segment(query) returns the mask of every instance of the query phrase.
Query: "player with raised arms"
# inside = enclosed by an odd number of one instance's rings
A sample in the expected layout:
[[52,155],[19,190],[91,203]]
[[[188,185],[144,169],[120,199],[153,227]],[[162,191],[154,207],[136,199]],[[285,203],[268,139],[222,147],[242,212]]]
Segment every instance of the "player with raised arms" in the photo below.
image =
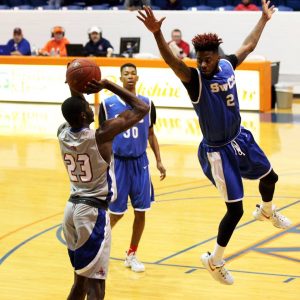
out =
[[234,71],[255,48],[266,24],[271,18],[274,12],[274,6],[270,6],[270,1],[262,0],[262,13],[259,20],[236,53],[223,58],[219,56],[218,49],[223,40],[214,33],[197,34],[192,41],[196,52],[197,68],[190,68],[184,62],[173,55],[160,29],[165,18],[157,20],[150,7],[144,7],[144,11],[138,11],[138,17],[153,34],[161,54],[163,58],[181,81],[186,88],[199,119],[199,123],[203,134],[203,139],[199,147],[198,156],[203,171],[208,178],[218,189],[226,203],[227,211],[220,223],[215,247],[212,253],[205,253],[200,257],[204,266],[216,280],[224,284],[233,284],[234,280],[232,276],[225,266],[225,262],[223,258],[225,249],[237,225],[243,214],[243,201],[244,195],[242,178],[259,179],[259,191],[261,195],[262,201],[256,208],[253,214],[255,219],[261,221],[268,220],[277,228],[289,228],[291,221],[279,213],[272,204],[273,195],[278,177],[264,153],[256,143],[250,131],[242,127],[239,109],[239,104]]

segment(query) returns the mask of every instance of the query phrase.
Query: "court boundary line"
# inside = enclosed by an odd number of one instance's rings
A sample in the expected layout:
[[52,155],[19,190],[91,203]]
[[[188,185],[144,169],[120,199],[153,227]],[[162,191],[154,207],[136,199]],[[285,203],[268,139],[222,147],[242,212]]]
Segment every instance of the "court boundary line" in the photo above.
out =
[[[229,269],[230,272],[237,273],[241,273],[257,275],[269,276],[284,277],[295,278],[300,278],[300,275],[283,274],[266,272],[259,272],[249,271],[243,270]],[[148,265],[161,266],[166,267],[170,267],[185,268],[194,270],[193,272],[197,270],[206,270],[206,268],[198,266],[186,265],[174,264],[170,264],[166,263],[158,264],[154,262],[147,262],[143,261],[144,264]],[[124,259],[112,257],[110,257],[111,260],[118,261],[124,261]],[[200,259],[199,257],[199,261],[200,263]]]
[[[182,198],[165,199],[159,200],[155,200],[153,204],[158,203],[164,202],[181,201],[193,200],[202,199],[214,199],[214,198],[222,200],[219,195],[215,195],[217,196],[197,196]],[[274,196],[273,199],[279,199],[283,198],[288,199],[294,199],[299,197],[290,196],[288,197],[286,196],[282,196],[278,195],[280,196]],[[250,195],[252,196],[248,196],[243,200],[244,202],[246,198],[259,198],[261,201],[261,196],[259,195]]]
[[[214,236],[209,238],[205,240],[186,248],[168,256],[156,261],[158,264],[176,256],[177,256],[188,251],[204,244],[217,238],[217,235]],[[248,221],[236,227],[235,230],[237,230],[250,224],[256,222],[256,220],[254,219],[249,221]],[[279,209],[277,210],[279,211],[283,210],[287,208],[295,205],[299,203],[300,203],[300,200],[298,200],[294,202],[286,205]]]
[[[2,265],[5,260],[20,248],[34,239],[56,228],[57,228],[56,235],[59,241],[65,243],[62,239],[58,238],[59,236],[58,232],[62,233],[62,228],[61,224],[57,224],[55,225],[50,227],[30,237],[17,245],[8,252],[2,257],[0,259],[0,266]],[[283,282],[288,283],[290,278],[297,279],[295,278],[300,278],[300,275],[283,274],[263,272],[256,272],[252,271],[240,270],[230,269],[231,272],[238,273],[258,275],[271,276],[284,277],[288,277],[288,279]],[[190,269],[186,272],[191,273],[197,270],[207,270],[203,267],[186,265],[172,264],[165,263],[149,262],[142,262],[149,265],[161,266],[172,267],[185,268]],[[110,257],[110,260],[123,261],[123,259],[119,258]],[[300,200],[299,199],[296,203],[300,202]],[[297,224],[295,227],[299,226],[299,224]]]
[[[228,261],[231,261],[245,254],[250,251],[254,251],[259,252],[265,254],[271,255],[271,253],[267,253],[262,251],[263,250],[260,251],[258,247],[276,239],[288,233],[292,233],[294,229],[297,229],[300,225],[300,223],[296,224],[290,228],[287,229],[279,232],[278,233],[265,238],[257,242],[252,244],[252,245],[240,250],[233,254],[224,258]],[[276,255],[279,257],[280,257],[280,255]]]
[[39,223],[52,218],[62,214],[64,213],[62,212],[55,214],[33,222],[22,226],[1,236],[0,235],[0,240],[1,240],[15,233],[31,226]]
[[0,266],[2,265],[5,260],[20,248],[32,240],[55,228],[59,226],[61,226],[61,224],[56,225],[52,226],[51,227],[44,230],[28,238],[14,247],[4,255],[5,256],[0,257]]

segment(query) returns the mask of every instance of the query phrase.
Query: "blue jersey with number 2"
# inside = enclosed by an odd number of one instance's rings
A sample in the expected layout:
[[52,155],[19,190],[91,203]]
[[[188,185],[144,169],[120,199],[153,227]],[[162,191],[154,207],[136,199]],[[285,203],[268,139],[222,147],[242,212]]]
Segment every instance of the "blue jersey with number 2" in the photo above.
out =
[[[126,131],[121,133],[114,138],[113,145],[113,153],[119,156],[126,157],[131,157],[133,158],[141,156],[146,150],[148,141],[149,128],[150,124],[150,112],[145,117],[132,127]],[[104,108],[106,116],[106,119],[110,119],[115,118],[125,110],[131,109],[132,108],[117,96],[115,95],[104,100]],[[138,95],[138,98],[145,102],[146,104],[150,106],[150,101],[148,98]]]
[[234,72],[233,68],[230,62],[225,59],[221,59],[218,66],[219,70],[212,78],[205,78],[198,69],[199,83],[199,94],[198,99],[194,99],[192,103],[199,119],[199,123],[203,134],[205,143],[212,146],[219,146],[227,143],[237,136],[240,130],[241,116],[240,118],[238,97]]

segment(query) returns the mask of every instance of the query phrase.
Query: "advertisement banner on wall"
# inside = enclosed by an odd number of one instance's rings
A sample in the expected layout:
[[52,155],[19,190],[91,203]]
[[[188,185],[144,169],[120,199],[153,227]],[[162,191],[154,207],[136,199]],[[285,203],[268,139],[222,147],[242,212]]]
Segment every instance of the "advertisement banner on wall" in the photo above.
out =
[[[0,76],[0,101],[12,101],[44,103],[62,103],[70,94],[67,84],[64,83],[65,79],[66,67],[55,65],[51,66],[41,65],[1,65]],[[159,107],[182,107],[191,108],[192,106],[186,90],[178,78],[174,75],[173,71],[167,68],[148,68],[138,67],[139,80],[137,86],[137,93],[149,97]],[[236,73],[236,80],[240,103],[241,110],[259,110],[260,103],[259,94],[259,71],[238,70]],[[101,67],[102,77],[109,79],[114,82],[120,84],[120,69],[117,67]],[[100,99],[104,99],[111,95],[110,91],[105,90],[100,92]],[[92,104],[94,100],[94,95],[86,95],[86,99]]]
[[[61,112],[60,105],[38,104],[32,104],[0,103],[0,135],[40,135],[44,137],[51,137],[56,138],[57,129],[61,124],[65,122]],[[198,145],[202,138],[202,134],[199,125],[197,116],[193,109],[177,109],[157,108],[157,119],[154,129],[160,143],[165,144],[178,144],[187,145],[189,144]],[[260,129],[259,114],[248,112],[242,112],[242,126],[251,130],[257,142],[259,142],[260,134],[259,136]],[[90,126],[93,128],[94,124]]]

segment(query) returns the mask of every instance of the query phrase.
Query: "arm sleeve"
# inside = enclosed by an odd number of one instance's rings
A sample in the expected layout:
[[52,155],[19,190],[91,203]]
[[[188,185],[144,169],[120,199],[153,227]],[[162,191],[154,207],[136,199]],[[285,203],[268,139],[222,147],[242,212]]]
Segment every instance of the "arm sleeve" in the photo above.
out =
[[190,68],[191,70],[191,79],[189,83],[182,82],[186,89],[192,102],[197,102],[199,95],[199,87],[200,89],[199,83],[199,79],[197,70],[194,68]]
[[238,60],[235,54],[230,54],[232,55],[226,55],[225,54],[224,59],[228,60],[231,64],[234,70],[236,69],[238,62]]
[[110,41],[107,40],[107,45],[106,49],[109,48],[115,49],[114,48],[111,44]]
[[31,53],[30,45],[29,42],[25,41],[24,40],[24,44],[23,42],[22,44],[18,49],[19,52],[23,55],[30,55]]
[[100,105],[99,114],[99,118],[98,120],[101,127],[106,120],[106,116],[104,108],[103,101]]
[[151,128],[156,122],[156,108],[153,102],[151,100],[151,104],[150,119],[151,123],[149,127]]
[[7,47],[9,52],[10,52],[14,51],[13,42],[14,41],[10,40],[7,42]]
[[42,49],[42,51],[50,52],[50,51],[52,47],[51,48],[52,44],[52,41],[51,40],[47,42]]

